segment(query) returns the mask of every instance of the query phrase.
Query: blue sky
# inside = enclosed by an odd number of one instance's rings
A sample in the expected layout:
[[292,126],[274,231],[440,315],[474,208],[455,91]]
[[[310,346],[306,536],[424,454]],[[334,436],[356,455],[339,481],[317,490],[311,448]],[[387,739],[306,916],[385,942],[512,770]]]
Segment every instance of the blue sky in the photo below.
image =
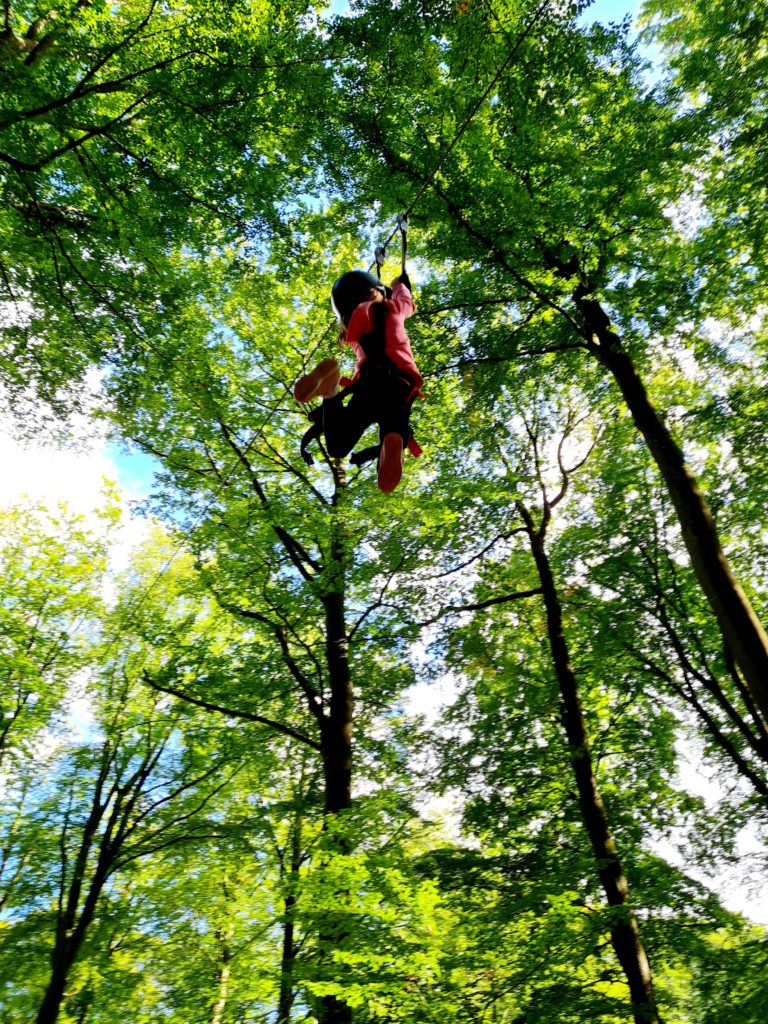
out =
[[595,0],[584,14],[582,20],[590,22],[595,21],[620,21],[628,14],[635,15],[640,7],[640,2],[629,3],[624,0]]
[[151,490],[154,474],[159,465],[156,459],[135,449],[127,451],[120,445],[108,444],[106,451],[107,456],[114,466],[116,471],[117,483],[134,498],[146,497]]

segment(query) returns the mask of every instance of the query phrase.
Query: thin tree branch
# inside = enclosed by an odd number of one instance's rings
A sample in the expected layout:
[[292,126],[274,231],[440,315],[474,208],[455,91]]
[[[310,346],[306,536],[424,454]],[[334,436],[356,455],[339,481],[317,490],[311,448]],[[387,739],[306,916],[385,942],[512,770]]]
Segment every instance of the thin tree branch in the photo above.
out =
[[480,365],[497,365],[505,363],[514,363],[522,357],[537,356],[567,351],[578,350],[583,351],[584,347],[581,343],[565,343],[556,345],[522,349],[515,350],[514,354],[507,356],[468,357],[445,365],[435,370],[424,373],[425,379],[438,376],[444,372],[469,366]]
[[144,676],[145,683],[153,689],[176,697],[199,707],[235,718],[239,718],[261,724],[305,744],[318,751],[322,748],[320,744],[304,734],[284,724],[258,714],[230,708],[199,698],[195,698],[173,687],[157,684],[145,671]]
[[[282,470],[292,474],[308,488],[315,498],[325,505],[329,504],[326,498],[315,487],[304,473],[292,463],[283,456],[279,451],[263,434],[260,441],[265,445],[274,456],[270,460]],[[262,457],[267,458],[263,453]]]
[[443,619],[446,615],[470,611],[482,610],[488,607],[524,599],[542,594],[541,586],[524,591],[520,591],[505,595],[501,595],[478,602],[463,605],[447,606],[442,607],[433,618],[422,621],[413,621],[412,624],[421,628],[431,625]]
[[[307,564],[318,574],[321,570],[321,566],[309,554],[299,542],[295,540],[287,530],[275,523],[270,523],[271,527],[282,543],[293,564],[307,582],[312,582],[314,577],[306,568]],[[248,457],[236,441],[232,432],[224,421],[217,416],[216,420],[227,444],[235,454],[240,465],[245,469],[253,489],[262,505],[268,508],[269,502]]]
[[768,798],[768,783],[756,773],[737,750],[731,740],[726,736],[713,716],[697,697],[688,679],[688,672],[684,669],[687,685],[684,689],[673,677],[645,654],[626,642],[622,645],[650,672],[669,686],[672,690],[695,710],[718,745],[742,775],[748,779],[756,791],[764,798]]
[[19,172],[31,172],[36,173],[61,156],[83,145],[94,137],[107,135],[112,128],[118,124],[125,125],[130,123],[137,115],[127,121],[125,119],[127,115],[151,98],[149,93],[139,97],[120,113],[103,125],[96,126],[77,138],[71,139],[67,144],[52,151],[45,157],[35,163],[19,160],[9,154],[0,152],[0,161],[4,162]]
[[376,600],[363,611],[349,632],[347,638],[348,643],[351,643],[359,628],[365,620],[373,611],[382,606],[383,602],[384,596],[391,582],[400,570],[404,562],[406,556],[404,552],[395,568],[388,574],[387,578],[380,591],[379,596]]
[[320,724],[324,721],[321,703],[320,695],[316,689],[301,670],[292,655],[282,626],[274,623],[261,613],[234,605],[221,599],[212,591],[221,607],[230,612],[241,617],[262,622],[270,627],[279,643],[283,660],[295,680],[304,694],[309,706],[310,711]]

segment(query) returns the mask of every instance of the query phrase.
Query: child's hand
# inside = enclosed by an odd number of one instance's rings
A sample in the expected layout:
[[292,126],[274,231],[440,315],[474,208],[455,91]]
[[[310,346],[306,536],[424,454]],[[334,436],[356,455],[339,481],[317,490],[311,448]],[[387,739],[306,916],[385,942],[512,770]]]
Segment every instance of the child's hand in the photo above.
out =
[[408,274],[404,272],[404,273],[397,277],[393,280],[390,287],[393,289],[398,284],[402,283],[411,292],[411,283]]

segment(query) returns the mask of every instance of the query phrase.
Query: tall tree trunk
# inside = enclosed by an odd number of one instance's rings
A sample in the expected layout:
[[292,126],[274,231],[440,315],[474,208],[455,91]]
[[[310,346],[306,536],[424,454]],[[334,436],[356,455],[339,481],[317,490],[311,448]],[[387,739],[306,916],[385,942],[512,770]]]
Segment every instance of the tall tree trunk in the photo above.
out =
[[35,1024],[55,1024],[58,1018],[63,1000],[69,969],[72,963],[67,961],[61,955],[54,964],[49,982],[35,1020]]
[[342,590],[328,594],[325,600],[326,651],[330,688],[329,713],[323,726],[322,737],[325,799],[325,814],[335,814],[351,807],[353,694],[348,656],[348,644],[345,625],[344,594]]
[[79,872],[69,888],[67,920],[59,925],[52,957],[52,967],[51,976],[34,1024],[55,1024],[61,1011],[68,975],[79,953],[88,930],[95,914],[96,906],[108,876],[109,854],[102,849],[97,867],[95,871],[79,917],[74,924],[74,918],[77,908],[77,900],[83,880]]
[[216,997],[211,1009],[210,1024],[222,1024],[223,1017],[229,993],[229,983],[231,972],[231,961],[233,957],[231,943],[234,933],[234,925],[230,923],[223,928],[218,930],[216,936],[220,950],[219,963],[216,981],[217,991]]
[[293,979],[295,955],[295,921],[299,874],[302,861],[302,834],[301,830],[302,812],[301,807],[296,814],[291,836],[291,855],[284,906],[284,917],[277,1018],[276,1024],[290,1024],[294,996],[293,989]]
[[[334,815],[351,807],[353,697],[345,614],[345,548],[342,524],[334,518],[327,567],[328,588],[324,598],[326,641],[326,656],[330,694],[328,713],[324,720],[321,733],[324,779],[324,811],[326,815]],[[330,949],[338,948],[345,939],[346,904],[347,894],[340,891],[337,895],[337,910],[328,920],[321,936],[321,945]],[[352,1009],[334,996],[325,996],[321,1001],[320,1024],[352,1024]],[[337,471],[336,504],[342,500],[344,481],[343,476]],[[345,844],[340,852],[347,850]]]
[[293,892],[289,892],[284,901],[284,910],[285,918],[283,926],[283,933],[280,975],[280,985],[278,997],[277,1018],[276,1024],[290,1024],[293,1002],[293,968],[295,956],[295,911],[296,897]]
[[598,301],[588,298],[589,291],[582,284],[574,294],[574,301],[584,320],[588,335],[590,351],[612,373],[638,429],[643,436],[665,482],[679,521],[692,566],[724,637],[763,717],[768,721],[768,637],[737,580],[723,551],[709,507],[687,466],[682,452],[654,406],[630,357],[623,348],[619,337],[611,330],[609,318]]
[[572,668],[563,629],[562,612],[544,541],[543,530],[535,531],[530,515],[522,505],[517,505],[526,523],[529,540],[540,581],[545,605],[548,637],[561,697],[561,715],[569,747],[571,763],[577,785],[581,814],[596,858],[599,878],[608,903],[613,910],[610,919],[611,941],[628,983],[635,1024],[662,1024],[657,1009],[649,963],[640,937],[637,921],[628,903],[628,886],[594,774],[585,720],[583,715],[576,676]]

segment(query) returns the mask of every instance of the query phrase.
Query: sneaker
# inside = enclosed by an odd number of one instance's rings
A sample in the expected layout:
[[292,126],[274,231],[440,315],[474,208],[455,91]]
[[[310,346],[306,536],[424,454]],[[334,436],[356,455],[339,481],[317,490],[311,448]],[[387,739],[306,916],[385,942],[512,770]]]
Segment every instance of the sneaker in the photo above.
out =
[[383,439],[379,460],[377,480],[379,489],[384,493],[391,493],[398,485],[402,477],[403,459],[403,437],[397,433],[389,433]]
[[335,394],[339,384],[340,372],[339,364],[336,359],[330,358],[321,361],[312,371],[301,378],[294,387],[294,398],[301,403],[305,403],[316,397],[330,398]]

